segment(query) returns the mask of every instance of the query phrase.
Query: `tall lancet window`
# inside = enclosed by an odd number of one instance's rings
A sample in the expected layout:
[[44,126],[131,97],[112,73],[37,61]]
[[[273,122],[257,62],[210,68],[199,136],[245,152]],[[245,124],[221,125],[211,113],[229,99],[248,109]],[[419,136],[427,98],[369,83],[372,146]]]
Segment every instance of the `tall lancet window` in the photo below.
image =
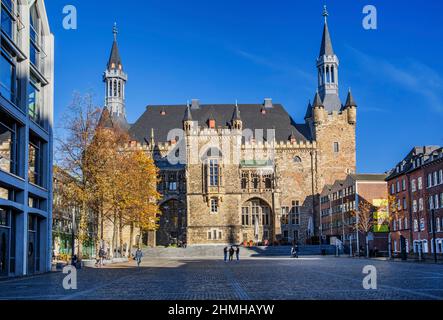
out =
[[121,91],[121,81],[118,81],[118,97],[121,97],[122,96]]
[[116,97],[117,97],[117,80],[114,80],[113,83],[113,96]]

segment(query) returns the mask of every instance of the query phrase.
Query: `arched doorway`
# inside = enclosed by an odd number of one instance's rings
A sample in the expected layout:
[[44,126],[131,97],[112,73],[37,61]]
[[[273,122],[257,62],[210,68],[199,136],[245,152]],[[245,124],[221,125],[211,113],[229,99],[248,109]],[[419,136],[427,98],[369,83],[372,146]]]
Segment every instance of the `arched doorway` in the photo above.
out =
[[162,213],[159,219],[159,228],[156,234],[156,241],[157,245],[165,245],[175,244],[181,241],[186,241],[186,212],[183,204],[180,200],[172,199],[167,201],[160,205],[160,209]]
[[265,201],[259,198],[251,198],[242,205],[242,218],[241,218],[243,233],[243,241],[248,241],[253,240],[254,242],[263,244],[267,242],[272,242],[274,235],[274,224],[273,213],[270,205]]

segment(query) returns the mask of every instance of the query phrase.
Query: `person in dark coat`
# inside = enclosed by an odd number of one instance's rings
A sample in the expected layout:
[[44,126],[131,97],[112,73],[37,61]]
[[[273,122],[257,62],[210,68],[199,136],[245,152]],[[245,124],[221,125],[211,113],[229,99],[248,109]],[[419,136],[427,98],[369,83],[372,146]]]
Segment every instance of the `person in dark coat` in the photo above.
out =
[[229,250],[229,261],[232,261],[233,260],[234,250],[233,246],[231,246],[231,248]]
[[227,261],[228,247],[224,247],[223,252],[224,250],[224,261],[226,262]]
[[238,262],[239,260],[239,255],[240,251],[239,246],[237,246],[236,251],[236,258]]

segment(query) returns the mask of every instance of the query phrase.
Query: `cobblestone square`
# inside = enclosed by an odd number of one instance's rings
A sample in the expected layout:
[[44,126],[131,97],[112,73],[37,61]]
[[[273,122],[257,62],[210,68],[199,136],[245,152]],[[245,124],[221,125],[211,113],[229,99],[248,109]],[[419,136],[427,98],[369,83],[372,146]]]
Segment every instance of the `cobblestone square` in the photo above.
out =
[[[145,259],[139,269],[134,262],[112,265],[101,268],[83,268],[77,272],[78,286],[76,290],[65,290],[62,285],[65,274],[56,272],[25,278],[9,279],[0,281],[0,299],[5,300],[110,300],[204,300],[208,299],[221,300],[275,300],[348,299],[369,300],[412,299],[439,300],[443,299],[443,265],[421,264],[410,262],[391,262],[376,260],[324,257],[284,258],[252,258],[230,262],[213,259],[202,260],[194,259]],[[362,282],[365,276],[362,272],[365,265],[372,265],[377,268],[377,290],[364,290]]]

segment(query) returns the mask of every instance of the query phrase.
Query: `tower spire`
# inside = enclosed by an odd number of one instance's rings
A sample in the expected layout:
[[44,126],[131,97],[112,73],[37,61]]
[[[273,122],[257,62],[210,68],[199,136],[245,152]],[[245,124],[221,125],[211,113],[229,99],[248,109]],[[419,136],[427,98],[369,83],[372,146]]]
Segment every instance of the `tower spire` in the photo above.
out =
[[325,22],[326,24],[327,22],[327,18],[329,15],[328,10],[327,12],[327,7],[328,6],[324,5],[323,14],[322,14],[324,18]]
[[339,96],[339,83],[338,79],[339,74],[338,70],[339,66],[339,59],[335,54],[333,48],[328,25],[328,21],[329,13],[326,6],[324,6],[322,15],[324,18],[324,25],[319,56],[317,59],[318,83],[318,92],[325,108],[328,112],[339,111],[342,105]]
[[118,30],[117,26],[117,22],[114,22],[113,31],[114,38],[114,42],[118,41],[117,40]]
[[121,127],[129,127],[126,120],[125,101],[125,89],[127,78],[127,76],[123,69],[122,62],[117,43],[117,33],[118,35],[117,23],[114,23],[113,28],[113,42],[106,70],[105,71],[103,79],[105,83],[106,94],[105,105],[114,121],[117,119]]

